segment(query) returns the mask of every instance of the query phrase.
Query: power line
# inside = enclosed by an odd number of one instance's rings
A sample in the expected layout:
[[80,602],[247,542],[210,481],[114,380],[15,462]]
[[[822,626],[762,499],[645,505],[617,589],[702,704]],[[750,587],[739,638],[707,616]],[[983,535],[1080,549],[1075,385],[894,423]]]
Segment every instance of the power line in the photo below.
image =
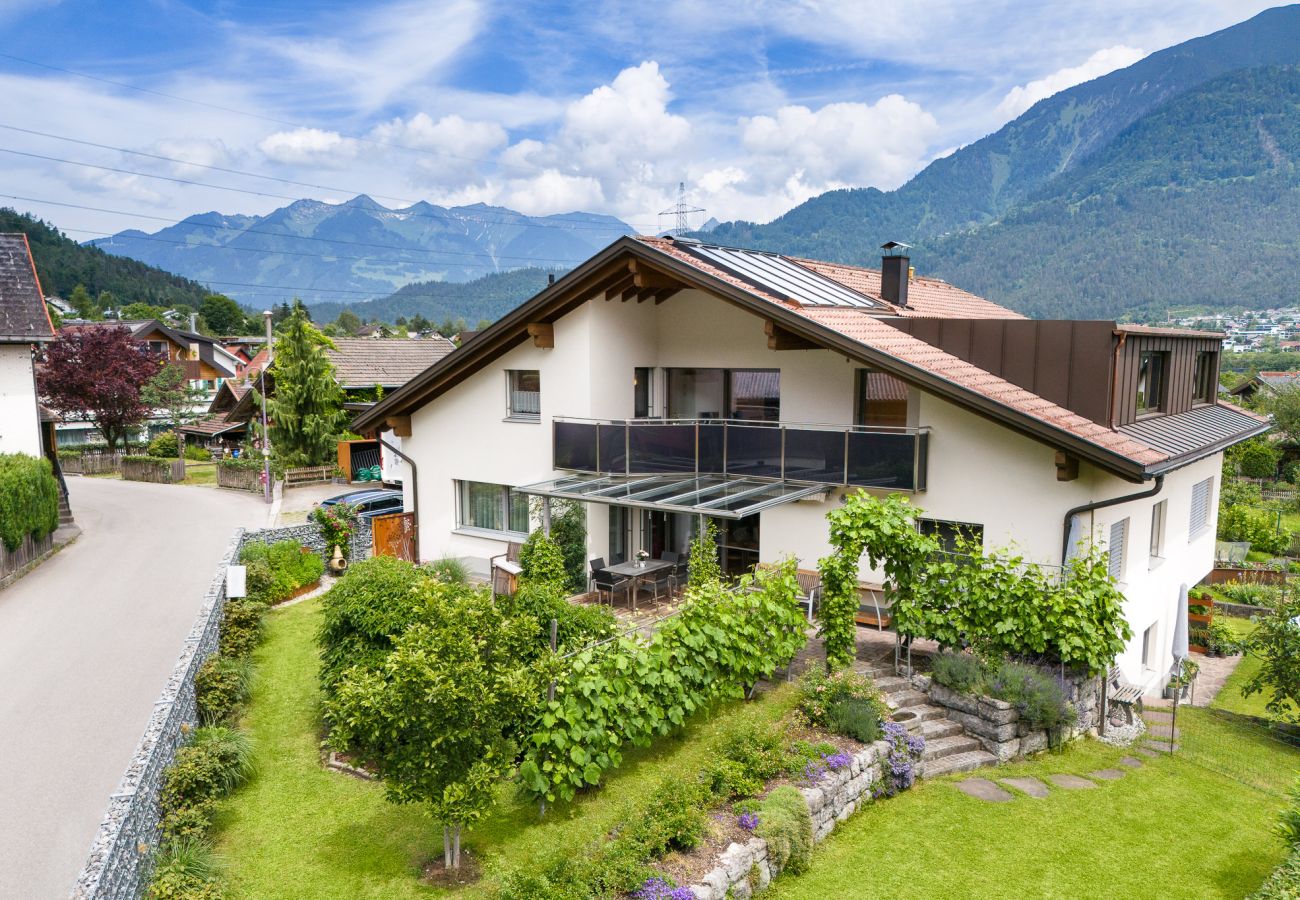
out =
[[679,237],[690,231],[688,219],[689,214],[706,212],[706,209],[690,207],[687,203],[684,182],[679,182],[677,203],[669,209],[661,212],[659,216],[671,215],[675,217],[675,225],[672,231],[673,237]]

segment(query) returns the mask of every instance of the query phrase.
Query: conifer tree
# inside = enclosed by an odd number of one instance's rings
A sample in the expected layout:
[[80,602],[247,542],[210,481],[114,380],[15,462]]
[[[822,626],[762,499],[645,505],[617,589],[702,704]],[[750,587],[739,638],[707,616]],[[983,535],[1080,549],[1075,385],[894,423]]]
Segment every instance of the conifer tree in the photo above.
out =
[[270,423],[273,449],[289,465],[323,465],[335,457],[337,436],[345,427],[347,418],[342,406],[344,398],[343,391],[336,381],[334,367],[324,352],[325,346],[332,346],[328,338],[310,324],[304,308],[299,303],[286,320],[274,347],[274,358],[270,373],[274,379],[274,396],[265,402]]

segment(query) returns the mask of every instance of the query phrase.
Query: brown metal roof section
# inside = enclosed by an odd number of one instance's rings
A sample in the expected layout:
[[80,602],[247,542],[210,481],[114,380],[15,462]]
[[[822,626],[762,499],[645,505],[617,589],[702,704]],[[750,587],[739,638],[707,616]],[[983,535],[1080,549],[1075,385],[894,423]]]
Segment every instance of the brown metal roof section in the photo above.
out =
[[0,343],[46,343],[55,336],[26,236],[21,233],[0,233]]
[[1157,470],[1162,471],[1188,464],[1223,449],[1228,446],[1270,430],[1271,424],[1267,419],[1230,405],[1218,404],[1199,407],[1179,414],[1153,417],[1120,427],[1120,431],[1168,454],[1169,462]]
[[1115,331],[1132,334],[1198,338],[1210,338],[1220,340],[1226,337],[1226,333],[1205,331],[1196,329],[1139,325],[1131,323],[1120,323],[1115,326]]

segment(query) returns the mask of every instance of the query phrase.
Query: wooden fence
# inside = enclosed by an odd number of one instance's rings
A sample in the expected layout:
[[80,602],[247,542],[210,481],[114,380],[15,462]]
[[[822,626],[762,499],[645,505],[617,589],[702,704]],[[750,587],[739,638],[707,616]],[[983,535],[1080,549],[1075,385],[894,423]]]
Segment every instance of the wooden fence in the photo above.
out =
[[96,451],[71,457],[60,457],[60,467],[65,474],[97,475],[115,473],[121,470],[123,459],[125,455],[123,451],[103,452]]
[[331,481],[335,470],[332,465],[286,469],[284,476],[284,487],[288,488],[306,484]]
[[410,562],[418,562],[414,513],[406,512],[377,516],[372,519],[372,553],[376,556],[390,556]]
[[219,487],[262,493],[264,489],[261,478],[263,472],[262,468],[252,468],[236,464],[232,465],[217,462],[217,483]]
[[30,534],[24,536],[23,541],[12,551],[10,551],[0,542],[0,587],[4,586],[14,579],[28,566],[36,562],[53,548],[53,532],[39,541],[34,540]]
[[122,479],[128,480],[158,483],[179,483],[185,480],[185,463],[184,459],[170,460],[158,460],[134,457],[127,457],[122,460]]
[[1202,584],[1216,585],[1228,582],[1238,582],[1255,584],[1278,585],[1285,585],[1289,579],[1287,573],[1269,569],[1250,569],[1227,567],[1215,567],[1203,580]]

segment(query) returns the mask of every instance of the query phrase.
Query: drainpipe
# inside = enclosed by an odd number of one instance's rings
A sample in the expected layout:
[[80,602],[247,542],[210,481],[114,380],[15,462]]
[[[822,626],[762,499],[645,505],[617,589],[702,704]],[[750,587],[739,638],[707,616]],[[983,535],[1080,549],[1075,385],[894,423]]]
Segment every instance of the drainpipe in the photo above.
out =
[[418,491],[417,468],[415,461],[395,446],[383,440],[381,431],[375,431],[376,441],[382,446],[387,448],[408,464],[411,470],[412,526],[413,536],[415,543],[415,553],[418,561],[420,549],[418,532],[419,528],[418,513]]
[[1062,567],[1067,566],[1070,547],[1069,543],[1070,527],[1072,519],[1076,515],[1132,501],[1153,497],[1160,493],[1163,487],[1164,475],[1156,475],[1153,488],[1145,491],[1098,502],[1084,504],[1068,511],[1064,517],[1062,548]]

